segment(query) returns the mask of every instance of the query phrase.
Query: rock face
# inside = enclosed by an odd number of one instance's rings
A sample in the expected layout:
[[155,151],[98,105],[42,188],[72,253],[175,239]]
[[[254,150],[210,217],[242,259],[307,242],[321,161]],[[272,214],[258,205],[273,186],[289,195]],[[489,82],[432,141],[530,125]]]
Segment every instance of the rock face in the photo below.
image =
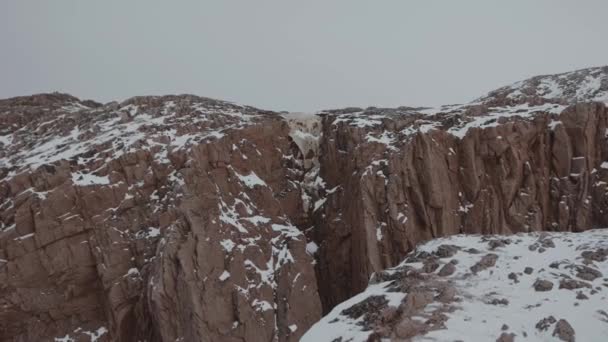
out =
[[[371,275],[398,264],[420,242],[457,233],[501,234],[534,231],[578,231],[608,225],[608,146],[605,133],[608,126],[608,66],[552,76],[540,76],[495,91],[469,104],[427,108],[351,108],[325,111],[315,114],[277,113],[190,95],[133,98],[121,103],[101,104],[55,93],[0,100],[0,341],[80,340],[117,341],[296,341],[318,319],[340,302],[364,290]],[[457,267],[442,260],[464,251],[447,245],[430,258],[421,256],[427,273],[441,269],[443,277],[451,277]],[[578,264],[572,268],[587,282],[601,276]],[[529,250],[545,254],[552,246],[541,238]],[[411,321],[400,324],[400,336],[421,328]],[[605,249],[589,253],[585,260],[606,260]],[[477,261],[505,246],[499,238]],[[482,263],[481,274],[501,260],[490,257]],[[565,287],[588,283],[572,279],[562,279]]]
[[289,134],[290,128],[279,115],[208,99],[189,96],[136,98],[121,104],[91,105],[68,96],[53,94],[0,101],[2,148],[0,193],[0,341],[78,340],[97,333],[100,341],[217,341],[222,340],[297,341],[302,333],[320,317],[321,309],[311,255],[306,252],[306,236],[291,222],[300,218],[302,210],[299,182],[301,170]]
[[[321,297],[326,310],[364,289],[371,274],[396,264],[420,242],[447,235],[462,233],[501,234],[536,231],[580,231],[591,228],[608,226],[608,198],[606,190],[608,179],[607,109],[604,102],[608,102],[608,68],[604,67],[560,75],[539,77],[500,89],[470,104],[429,109],[412,108],[382,109],[350,109],[324,112],[320,160],[320,175],[330,189],[339,189],[327,196],[324,207],[315,216],[315,240],[320,245],[318,272],[320,278],[327,280],[319,284]],[[541,252],[551,247],[539,246]]]

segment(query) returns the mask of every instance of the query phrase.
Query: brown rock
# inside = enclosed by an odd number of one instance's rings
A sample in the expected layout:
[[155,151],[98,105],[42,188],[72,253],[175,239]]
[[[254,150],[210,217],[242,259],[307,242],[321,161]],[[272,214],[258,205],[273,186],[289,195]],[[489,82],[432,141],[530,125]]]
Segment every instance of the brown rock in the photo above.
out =
[[593,251],[582,251],[581,256],[585,259],[594,261],[603,262],[608,258],[608,249],[602,248],[598,248],[597,250]]
[[447,263],[439,270],[438,275],[441,276],[449,276],[453,274],[456,270],[456,269],[455,265],[451,263]]
[[425,261],[422,268],[422,272],[427,273],[432,273],[436,271],[439,267],[440,266],[439,262],[436,259],[430,258],[426,260]]
[[565,289],[572,290],[582,288],[591,288],[591,285],[585,282],[567,278],[560,280],[560,283],[559,288],[561,289]]
[[396,325],[395,329],[395,333],[398,338],[402,338],[406,339],[421,335],[426,332],[426,328],[425,324],[409,319],[404,319]]
[[458,251],[461,248],[457,247],[459,246],[443,244],[445,245],[440,245],[437,249],[434,254],[438,257],[441,258],[446,258],[454,256]]
[[494,254],[490,253],[492,254],[487,254],[481,258],[482,259],[470,268],[473,273],[477,273],[481,271],[494,266],[498,257],[498,255]]
[[533,285],[535,291],[542,291],[540,292],[548,291],[552,290],[553,287],[553,283],[547,280],[537,279]]
[[553,332],[552,335],[558,337],[560,340],[568,342],[575,342],[575,332],[571,325],[565,320],[564,319],[560,319],[557,323]]
[[553,316],[549,316],[545,318],[544,318],[538,322],[537,323],[535,327],[539,330],[541,331],[545,331],[549,329],[549,327],[555,323],[557,321],[556,320]]
[[515,336],[517,336],[513,333],[509,333],[503,332],[496,341],[497,342],[514,342],[515,340]]
[[587,266],[581,265],[577,265],[576,268],[577,274],[575,275],[579,278],[584,279],[582,280],[592,281],[603,276],[601,272],[593,268]]

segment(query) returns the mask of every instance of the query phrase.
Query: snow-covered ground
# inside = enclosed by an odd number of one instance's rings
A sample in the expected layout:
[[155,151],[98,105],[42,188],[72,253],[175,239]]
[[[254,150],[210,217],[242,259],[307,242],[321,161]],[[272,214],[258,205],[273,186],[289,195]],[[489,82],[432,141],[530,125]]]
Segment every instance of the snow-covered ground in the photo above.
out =
[[[419,247],[407,257],[403,263],[384,273],[394,274],[404,269],[417,269],[427,278],[422,282],[440,281],[457,290],[454,299],[447,304],[451,309],[440,312],[447,317],[439,329],[423,329],[430,324],[424,316],[444,304],[435,298],[407,317],[423,328],[422,332],[413,337],[413,341],[495,341],[502,335],[511,335],[517,341],[560,341],[556,332],[557,321],[564,320],[572,327],[576,341],[608,341],[608,229],[598,229],[579,233],[533,233],[508,236],[496,236],[460,235],[433,240]],[[305,334],[302,341],[360,341],[366,341],[372,332],[388,328],[392,335],[383,337],[394,337],[400,320],[405,319],[403,315],[393,323],[380,320],[364,322],[365,316],[355,318],[343,311],[375,296],[385,297],[387,303],[381,312],[389,306],[401,306],[402,311],[407,293],[394,292],[395,284],[402,280],[398,278],[370,285],[366,291],[340,304]],[[486,255],[496,255],[495,265],[479,270],[474,270],[474,266]],[[438,251],[441,245],[452,245],[453,255],[442,255]],[[450,263],[455,266],[452,275],[440,275],[442,267]],[[429,272],[421,271],[429,260],[440,265]],[[544,328],[539,323],[546,317],[547,321]]]

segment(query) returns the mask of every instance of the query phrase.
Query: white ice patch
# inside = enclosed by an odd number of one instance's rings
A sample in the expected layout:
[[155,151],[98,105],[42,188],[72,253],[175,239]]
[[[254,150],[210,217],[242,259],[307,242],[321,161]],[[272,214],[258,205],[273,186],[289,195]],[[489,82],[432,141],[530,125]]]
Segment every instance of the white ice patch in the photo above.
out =
[[252,171],[247,175],[242,175],[233,170],[235,174],[243,184],[250,188],[254,188],[256,186],[267,186],[267,184]]
[[151,238],[158,237],[160,234],[160,229],[155,227],[149,227],[147,236]]
[[10,135],[0,135],[0,144],[3,144],[5,148],[11,145],[13,137],[12,134],[8,134]]
[[327,199],[326,198],[322,198],[314,202],[313,212],[315,212],[325,204]]
[[230,277],[230,273],[228,271],[224,270],[223,273],[217,278],[221,281],[224,281]]
[[233,250],[236,245],[233,241],[228,239],[225,239],[221,241],[220,244],[224,249],[226,251],[229,253]]
[[306,252],[310,255],[315,255],[317,252],[319,248],[317,244],[313,241],[309,242],[308,242],[306,246]]
[[82,332],[90,336],[90,342],[95,342],[102,336],[109,332],[107,328],[103,327],[101,327],[95,331],[87,332],[88,331]]

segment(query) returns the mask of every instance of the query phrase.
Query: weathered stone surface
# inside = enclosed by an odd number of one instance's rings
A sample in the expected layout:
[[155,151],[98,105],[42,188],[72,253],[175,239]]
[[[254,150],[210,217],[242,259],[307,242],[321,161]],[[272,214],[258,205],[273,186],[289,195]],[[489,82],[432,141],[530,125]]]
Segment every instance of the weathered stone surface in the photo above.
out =
[[545,331],[549,329],[549,327],[555,323],[556,321],[555,317],[551,316],[549,316],[547,317],[542,319],[536,324],[536,328],[541,331]]
[[513,333],[509,333],[503,332],[496,341],[497,342],[514,342],[515,340],[515,336],[517,336]]
[[550,281],[542,279],[538,279],[534,282],[533,286],[535,290],[536,291],[540,291],[542,292],[547,291],[551,291],[553,287],[553,283]]
[[456,268],[454,264],[450,263],[447,263],[439,270],[438,275],[443,276],[448,276],[452,275],[455,271]]
[[565,320],[564,319],[560,319],[557,323],[554,330],[552,335],[558,337],[560,340],[568,342],[575,342],[575,332],[571,325]]
[[477,273],[484,270],[493,267],[496,263],[497,258],[498,260],[498,255],[494,254],[486,254],[476,264],[470,267],[470,269],[473,273]]
[[301,169],[287,123],[278,115],[225,102],[191,96],[143,97],[104,106],[81,101],[67,95],[49,94],[0,101],[0,135],[11,134],[10,152],[0,155],[0,339],[4,341],[42,341],[63,338],[80,340],[97,333],[100,341],[295,341],[320,317],[321,311],[314,271],[305,236],[294,224],[302,221]]

